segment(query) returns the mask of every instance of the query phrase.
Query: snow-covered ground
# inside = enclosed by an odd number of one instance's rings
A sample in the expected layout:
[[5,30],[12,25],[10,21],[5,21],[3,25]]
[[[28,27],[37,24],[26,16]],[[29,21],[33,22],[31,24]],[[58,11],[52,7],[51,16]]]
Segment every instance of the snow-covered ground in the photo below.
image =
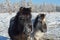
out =
[[[47,28],[47,31],[44,36],[44,37],[49,39],[60,40],[60,13],[58,12],[52,12],[48,14],[47,12],[45,19],[46,19]],[[11,18],[17,14],[15,13],[10,14],[6,13],[0,13],[0,40],[7,40],[9,38],[8,34],[8,30],[9,24]],[[32,13],[32,19],[35,19],[36,17],[39,13]],[[4,38],[5,39],[3,39],[3,38]]]
[[47,29],[46,37],[49,38],[51,38],[55,40],[60,40],[60,13],[58,12],[54,12],[56,13],[47,14],[46,17]]

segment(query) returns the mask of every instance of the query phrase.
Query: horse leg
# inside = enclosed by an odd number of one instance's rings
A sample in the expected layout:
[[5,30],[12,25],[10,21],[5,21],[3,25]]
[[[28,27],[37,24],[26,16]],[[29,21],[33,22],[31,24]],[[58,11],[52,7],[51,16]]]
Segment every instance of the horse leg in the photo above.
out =
[[17,40],[15,36],[10,39],[12,40]]
[[9,40],[22,40],[22,36],[21,35],[17,35],[10,38],[12,39]]
[[23,33],[22,34],[22,40],[27,40],[27,37],[25,36],[28,36]]
[[22,33],[22,34],[17,35],[11,38],[11,40],[27,40],[27,39],[26,35]]

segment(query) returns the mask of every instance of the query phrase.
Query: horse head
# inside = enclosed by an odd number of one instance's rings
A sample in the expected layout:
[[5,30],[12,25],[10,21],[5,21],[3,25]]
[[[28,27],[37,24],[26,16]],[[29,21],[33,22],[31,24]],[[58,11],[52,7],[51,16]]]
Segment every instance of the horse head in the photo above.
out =
[[31,18],[31,8],[29,8],[21,7],[19,11],[20,13],[18,15],[18,20],[19,24],[24,26],[24,28],[23,32],[26,34],[27,34],[31,33],[32,29],[32,25]]
[[47,27],[45,21],[45,14],[39,14],[36,18],[34,24],[34,25],[35,30],[40,30],[42,32],[46,32],[47,31]]
[[38,21],[40,22],[44,21],[45,17],[45,14],[39,14],[38,17]]

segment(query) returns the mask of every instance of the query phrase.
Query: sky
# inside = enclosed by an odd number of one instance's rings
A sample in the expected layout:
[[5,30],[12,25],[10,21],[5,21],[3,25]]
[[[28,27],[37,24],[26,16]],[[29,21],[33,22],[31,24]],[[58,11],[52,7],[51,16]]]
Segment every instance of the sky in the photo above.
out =
[[[32,0],[32,3],[35,4],[40,4],[44,3],[49,4],[60,5],[60,0]],[[11,3],[20,2],[22,0],[10,0]],[[5,0],[0,0],[0,3],[5,2]],[[26,0],[26,1],[27,1],[28,0]]]

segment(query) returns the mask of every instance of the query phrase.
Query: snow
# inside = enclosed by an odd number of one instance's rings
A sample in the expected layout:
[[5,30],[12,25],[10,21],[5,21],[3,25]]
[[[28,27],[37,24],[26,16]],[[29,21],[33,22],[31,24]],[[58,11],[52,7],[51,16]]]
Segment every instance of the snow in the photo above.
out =
[[7,31],[8,33],[8,26],[9,28],[10,19],[16,14],[12,13],[14,14],[3,13],[3,15],[1,12],[0,17],[0,34],[1,36],[5,36],[8,37],[7,33],[8,35]]
[[55,40],[60,40],[60,30],[59,32],[60,28],[60,20],[59,22],[60,18],[60,13],[57,12],[52,14],[47,14],[46,18],[47,20],[46,19],[47,25],[47,32],[45,33],[45,37],[54,39]]
[[[51,38],[51,39],[54,39],[54,40],[60,40],[60,13],[59,12],[53,12],[53,13],[46,14],[45,20],[46,19],[46,24],[47,24],[47,32],[45,34],[44,37],[49,39]],[[9,23],[11,18],[16,15],[16,13],[9,14],[9,13],[0,13],[0,40],[5,40],[8,39],[10,37],[8,36],[8,27],[9,27]],[[39,13],[32,13],[32,19],[34,20]],[[4,38],[4,39],[3,38]],[[5,38],[6,38],[6,39]]]

